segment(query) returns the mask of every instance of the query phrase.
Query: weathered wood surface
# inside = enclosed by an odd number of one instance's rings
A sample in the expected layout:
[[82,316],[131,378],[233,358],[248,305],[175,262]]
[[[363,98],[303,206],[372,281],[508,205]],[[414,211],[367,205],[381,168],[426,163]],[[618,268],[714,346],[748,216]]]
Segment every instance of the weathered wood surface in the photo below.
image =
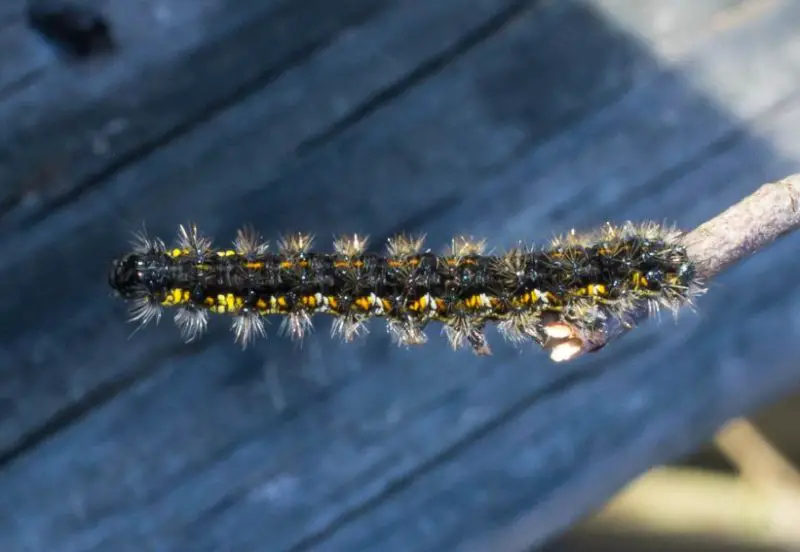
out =
[[[168,28],[148,23],[143,12],[122,19],[123,49],[112,60],[76,66],[62,63],[16,23],[2,28],[0,39],[29,46],[0,52],[0,150],[2,194],[0,285],[11,292],[0,308],[3,326],[0,373],[0,549],[58,552],[99,550],[437,550],[483,545],[488,532],[504,528],[500,545],[541,543],[649,466],[691,450],[728,417],[775,398],[798,383],[796,330],[800,296],[794,280],[799,239],[789,238],[716,281],[697,314],[646,326],[603,352],[572,365],[554,367],[538,350],[517,351],[492,335],[495,355],[486,359],[451,353],[437,335],[422,349],[396,350],[377,324],[368,340],[350,347],[329,340],[324,322],[300,349],[277,336],[242,354],[221,322],[198,344],[184,346],[168,323],[130,338],[122,309],[105,288],[105,269],[142,220],[153,234],[171,235],[179,222],[191,219],[222,242],[247,221],[269,236],[301,228],[323,237],[343,232],[368,232],[376,243],[397,230],[426,231],[434,248],[458,231],[481,235],[500,247],[610,220],[657,218],[692,227],[769,180],[797,170],[800,67],[796,32],[800,6],[790,0],[687,2],[470,0],[427,2],[229,2],[166,0],[154,4],[177,16]],[[272,371],[280,373],[282,412],[274,409]],[[111,14],[133,9],[128,1],[114,0]]]

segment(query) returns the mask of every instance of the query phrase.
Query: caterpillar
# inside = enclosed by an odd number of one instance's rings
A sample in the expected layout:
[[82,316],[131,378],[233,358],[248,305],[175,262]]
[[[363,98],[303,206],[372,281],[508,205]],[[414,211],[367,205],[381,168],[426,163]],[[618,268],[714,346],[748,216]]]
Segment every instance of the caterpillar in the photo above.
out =
[[446,251],[439,255],[424,247],[425,236],[399,235],[389,239],[383,254],[367,251],[368,238],[357,235],[335,238],[332,252],[313,252],[314,237],[300,232],[280,239],[275,253],[252,227],[239,230],[231,248],[218,248],[193,225],[180,225],[176,245],[168,247],[162,239],[149,239],[143,231],[135,234],[132,251],[112,262],[108,283],[118,296],[131,303],[130,320],[142,326],[161,319],[163,309],[175,309],[174,320],[187,343],[204,333],[211,314],[230,315],[235,341],[245,347],[257,338],[266,336],[266,320],[273,315],[283,317],[281,331],[298,340],[312,328],[312,316],[319,314],[333,316],[332,333],[349,342],[366,332],[366,323],[373,318],[383,318],[395,344],[415,345],[427,342],[425,330],[430,323],[439,323],[454,350],[467,344],[477,355],[491,354],[484,330],[493,323],[507,340],[518,343],[529,339],[542,346],[548,338],[547,324],[563,324],[579,333],[597,330],[612,320],[630,324],[634,313],[643,308],[654,314],[664,307],[676,313],[702,291],[694,265],[680,242],[679,231],[650,222],[638,225],[628,222],[621,226],[606,225],[594,231],[554,238],[547,248],[521,244],[501,254],[487,252],[487,242],[462,236],[454,238]]

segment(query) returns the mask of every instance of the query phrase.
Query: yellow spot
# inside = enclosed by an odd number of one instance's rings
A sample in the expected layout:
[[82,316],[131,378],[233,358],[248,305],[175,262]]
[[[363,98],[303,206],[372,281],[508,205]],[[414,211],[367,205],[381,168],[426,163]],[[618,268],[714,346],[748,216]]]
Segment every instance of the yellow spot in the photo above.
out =
[[421,309],[425,309],[428,307],[429,303],[429,298],[427,294],[422,296],[419,300],[419,308]]
[[204,300],[204,304],[210,307],[214,305],[215,301],[216,300],[212,297],[206,297]]
[[574,293],[577,295],[599,296],[603,296],[607,295],[607,289],[605,285],[601,284],[589,284],[582,288],[577,289]]
[[256,303],[256,307],[260,310],[262,311],[266,310],[268,305],[264,299],[260,298],[259,298]]
[[360,308],[365,311],[368,311],[371,305],[371,300],[367,297],[359,297],[353,302]]
[[292,268],[293,264],[291,261],[282,261],[279,265],[280,268],[283,269],[288,269]]
[[174,257],[178,257],[182,255],[183,253],[183,251],[182,250],[178,248],[174,248],[170,253],[170,256]]
[[230,293],[226,295],[226,307],[227,307],[229,311],[233,311],[235,302],[234,295]]
[[286,308],[288,305],[288,303],[285,296],[279,296],[277,299],[277,305],[282,308]]
[[179,288],[175,288],[170,290],[162,302],[162,305],[167,306],[179,305],[185,303],[189,301],[190,295],[189,291]]
[[228,257],[237,255],[237,252],[234,250],[223,250],[217,252],[217,255],[221,257]]
[[532,304],[533,303],[537,303],[543,300],[547,303],[547,293],[543,294],[537,289],[535,289],[523,295],[521,302],[524,305]]
[[381,299],[384,311],[390,311],[392,307],[392,302],[387,299]]
[[338,308],[338,302],[335,296],[328,296],[328,302],[330,307],[334,309]]
[[317,304],[317,301],[315,296],[303,296],[301,300],[304,306],[311,308],[316,308]]
[[260,269],[264,267],[264,263],[262,262],[245,262],[245,267],[249,269]]
[[632,277],[632,282],[635,287],[647,287],[649,284],[648,280],[638,271],[632,274],[631,279]]

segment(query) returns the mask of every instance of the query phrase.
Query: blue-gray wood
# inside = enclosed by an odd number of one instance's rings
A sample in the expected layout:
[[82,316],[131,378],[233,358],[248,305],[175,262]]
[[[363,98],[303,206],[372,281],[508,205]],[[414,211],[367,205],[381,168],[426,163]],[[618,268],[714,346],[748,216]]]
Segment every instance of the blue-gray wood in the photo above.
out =
[[430,247],[443,247],[456,232],[480,235],[499,248],[609,221],[665,219],[690,229],[754,190],[761,182],[797,172],[800,147],[800,75],[796,34],[800,5],[792,0],[683,1],[594,0],[282,1],[108,0],[106,9],[121,42],[112,58],[64,62],[16,16],[0,29],[0,288],[6,292],[0,307],[0,549],[11,551],[431,551],[530,547],[545,542],[651,466],[674,459],[703,443],[724,420],[776,399],[798,385],[800,291],[796,276],[799,238],[789,237],[717,279],[695,313],[646,325],[601,352],[569,365],[554,365],[534,347],[513,348],[490,331],[493,357],[451,352],[435,331],[424,348],[396,349],[377,322],[368,337],[348,346],[329,339],[325,321],[299,347],[275,335],[242,353],[222,320],[199,342],[185,346],[168,320],[132,336],[122,305],[109,295],[105,270],[143,221],[151,234],[173,236],[178,223],[192,220],[222,243],[248,222],[271,238],[292,230],[314,231],[322,248],[335,233],[367,232],[376,246],[395,231],[427,232]]

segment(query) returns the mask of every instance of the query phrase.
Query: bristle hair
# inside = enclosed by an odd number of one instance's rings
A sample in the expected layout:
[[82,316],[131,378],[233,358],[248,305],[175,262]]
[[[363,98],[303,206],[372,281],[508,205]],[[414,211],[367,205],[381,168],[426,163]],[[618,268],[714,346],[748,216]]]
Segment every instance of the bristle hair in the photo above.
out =
[[211,239],[201,235],[195,224],[189,223],[188,225],[179,225],[178,238],[177,243],[179,248],[187,250],[191,253],[198,256],[202,256],[210,251],[212,243]]
[[238,231],[233,244],[236,252],[245,257],[250,258],[254,258],[265,255],[269,249],[269,244],[263,240],[261,236],[253,227],[248,225]]
[[390,257],[404,257],[416,255],[422,252],[424,244],[426,238],[424,234],[417,236],[409,236],[404,234],[400,234],[388,240],[387,247],[387,252]]

